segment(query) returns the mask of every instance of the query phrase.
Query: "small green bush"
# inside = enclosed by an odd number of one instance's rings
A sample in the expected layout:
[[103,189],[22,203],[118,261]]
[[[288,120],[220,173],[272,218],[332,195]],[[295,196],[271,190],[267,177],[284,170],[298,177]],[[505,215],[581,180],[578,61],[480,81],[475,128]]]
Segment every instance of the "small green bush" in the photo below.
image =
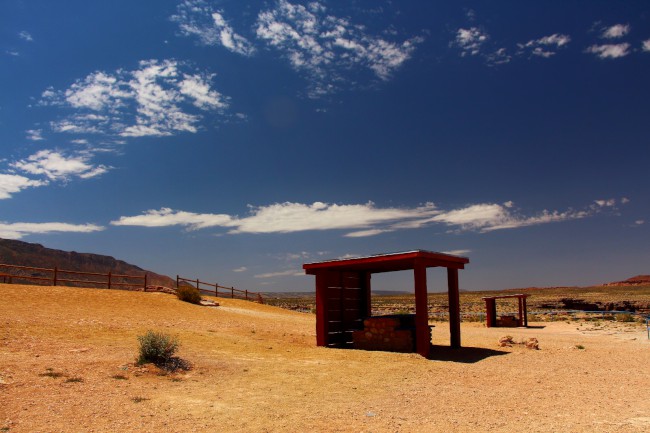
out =
[[172,361],[172,357],[179,347],[179,343],[177,338],[161,333],[149,330],[145,334],[138,337],[140,343],[139,356],[137,362],[139,364],[152,363],[158,366],[164,366]]
[[182,301],[187,302],[194,304],[200,304],[201,298],[200,292],[197,288],[189,286],[182,286],[177,289],[176,294],[178,298]]

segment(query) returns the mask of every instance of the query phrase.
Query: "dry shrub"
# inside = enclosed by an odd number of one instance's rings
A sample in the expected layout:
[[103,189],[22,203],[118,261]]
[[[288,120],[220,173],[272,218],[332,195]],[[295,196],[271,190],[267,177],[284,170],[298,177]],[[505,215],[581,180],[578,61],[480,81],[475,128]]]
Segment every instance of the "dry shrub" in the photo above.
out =
[[139,351],[138,364],[152,363],[158,366],[164,366],[170,363],[174,354],[177,350],[179,346],[178,339],[162,333],[149,330],[143,335],[137,337],[140,343]]
[[201,300],[201,296],[200,292],[197,288],[189,286],[181,286],[176,290],[176,294],[178,298],[182,301],[187,302],[194,304],[200,304]]

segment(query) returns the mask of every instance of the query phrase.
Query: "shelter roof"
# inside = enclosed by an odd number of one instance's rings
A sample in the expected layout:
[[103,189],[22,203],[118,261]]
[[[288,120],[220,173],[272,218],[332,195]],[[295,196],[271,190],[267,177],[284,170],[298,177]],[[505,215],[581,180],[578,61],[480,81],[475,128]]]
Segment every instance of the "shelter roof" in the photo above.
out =
[[482,297],[481,299],[485,300],[488,299],[496,299],[515,298],[526,298],[530,296],[529,294],[509,294],[511,295],[506,295],[492,296]]
[[413,269],[417,266],[434,267],[442,267],[458,269],[463,269],[465,264],[469,263],[469,259],[465,257],[423,250],[414,250],[410,251],[380,254],[362,257],[331,260],[319,262],[304,264],[303,268],[307,274],[315,274],[321,271],[329,270],[340,271],[364,271],[372,273],[389,272]]

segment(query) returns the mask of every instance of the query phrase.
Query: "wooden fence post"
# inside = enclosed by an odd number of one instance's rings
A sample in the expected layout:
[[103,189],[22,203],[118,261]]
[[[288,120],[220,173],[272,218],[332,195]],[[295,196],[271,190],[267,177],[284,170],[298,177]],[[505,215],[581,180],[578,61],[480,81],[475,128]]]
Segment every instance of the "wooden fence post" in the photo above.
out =
[[143,289],[145,292],[148,284],[148,278],[146,273],[145,272],[144,279],[144,285]]
[[231,298],[234,298],[234,287],[231,286]]
[[56,286],[57,284],[57,279],[58,269],[55,265],[53,279],[53,285]]
[[248,291],[246,288],[245,293],[245,299],[248,300]]
[[200,282],[198,278],[196,281],[196,287],[198,291],[199,287]]
[[108,289],[111,289],[111,273],[109,270],[108,275],[108,279],[107,283]]
[[177,290],[180,286],[180,278],[178,274],[177,273],[176,285]]

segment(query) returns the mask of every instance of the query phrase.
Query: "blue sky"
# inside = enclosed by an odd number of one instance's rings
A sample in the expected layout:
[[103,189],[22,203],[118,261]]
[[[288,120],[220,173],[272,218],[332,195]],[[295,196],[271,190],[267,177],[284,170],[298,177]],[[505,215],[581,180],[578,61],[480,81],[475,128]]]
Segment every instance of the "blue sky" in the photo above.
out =
[[[473,290],[532,286],[585,285],[621,279],[649,271],[650,153],[650,6],[644,2],[586,1],[563,2],[319,1],[159,1],[65,2],[5,0],[0,7],[0,237],[41,243],[53,248],[111,255],[151,270],[260,291],[313,290],[313,277],[303,275],[301,264],[326,259],[417,249],[465,255],[471,262],[460,275],[461,288]],[[411,275],[377,276],[377,289],[408,289]],[[432,291],[444,289],[444,271],[430,270]]]

